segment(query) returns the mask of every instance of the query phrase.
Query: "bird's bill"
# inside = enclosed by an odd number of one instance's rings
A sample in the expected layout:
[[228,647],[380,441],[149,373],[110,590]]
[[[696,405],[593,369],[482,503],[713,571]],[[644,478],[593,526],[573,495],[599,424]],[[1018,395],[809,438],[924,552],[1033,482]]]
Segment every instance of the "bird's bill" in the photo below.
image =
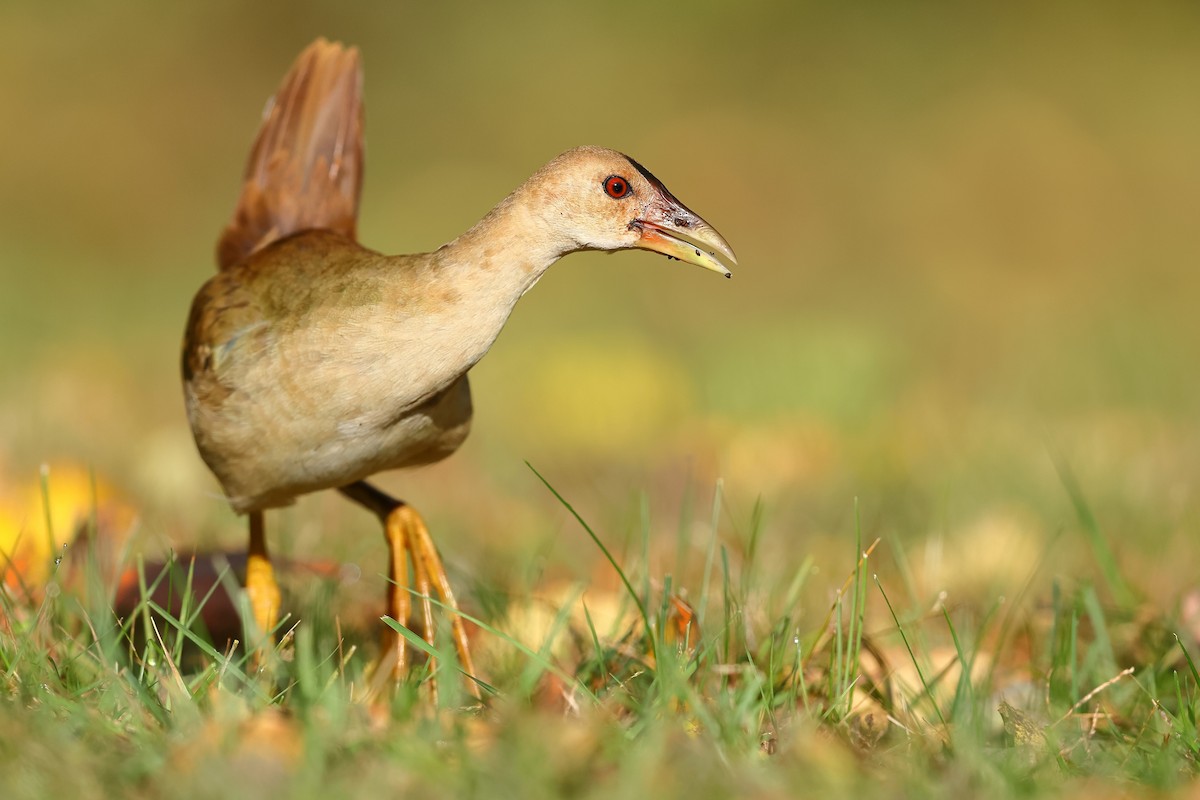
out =
[[640,220],[641,235],[636,247],[659,253],[719,273],[730,279],[732,274],[716,255],[718,251],[736,265],[736,259],[730,246],[717,231],[694,215],[689,227],[684,234],[694,241],[689,241],[665,225],[647,220]]
[[654,191],[652,199],[642,208],[640,216],[629,224],[641,233],[636,247],[661,253],[669,257],[705,268],[731,278],[731,272],[717,256],[718,252],[731,263],[736,265],[737,259],[729,243],[708,223],[681,203],[660,180],[633,159],[628,160],[648,182]]

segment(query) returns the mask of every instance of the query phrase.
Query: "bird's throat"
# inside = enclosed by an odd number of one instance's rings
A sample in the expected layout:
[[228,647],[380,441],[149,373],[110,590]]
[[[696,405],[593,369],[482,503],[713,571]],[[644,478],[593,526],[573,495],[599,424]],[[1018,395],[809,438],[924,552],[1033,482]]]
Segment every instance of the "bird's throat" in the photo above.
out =
[[448,274],[456,274],[456,280],[483,299],[511,306],[534,285],[552,264],[574,248],[569,243],[563,242],[531,207],[525,187],[521,187],[502,201],[469,230],[440,249],[437,254]]

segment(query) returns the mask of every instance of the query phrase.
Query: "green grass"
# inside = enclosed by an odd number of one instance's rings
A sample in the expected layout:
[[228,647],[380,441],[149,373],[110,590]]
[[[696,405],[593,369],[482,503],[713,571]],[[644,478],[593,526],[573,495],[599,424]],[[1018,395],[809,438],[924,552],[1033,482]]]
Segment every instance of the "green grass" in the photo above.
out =
[[[415,648],[438,656],[440,706],[430,705],[423,666],[383,701],[363,701],[373,641],[347,641],[319,605],[295,610],[301,621],[277,649],[270,678],[254,674],[241,650],[222,652],[195,631],[203,596],[192,602],[193,569],[181,560],[170,578],[187,591],[177,618],[151,599],[157,586],[141,577],[141,602],[123,621],[113,617],[111,592],[64,592],[57,573],[35,602],[13,591],[0,597],[5,628],[0,635],[0,772],[6,776],[6,797],[89,796],[240,797],[282,792],[296,797],[367,796],[400,790],[417,796],[596,797],[632,792],[665,797],[777,797],[802,790],[823,796],[1083,796],[1097,779],[1130,789],[1165,790],[1186,787],[1196,771],[1200,675],[1173,619],[1145,614],[1136,602],[1116,602],[1110,586],[1056,584],[1050,596],[981,608],[938,603],[932,608],[904,601],[902,570],[886,565],[887,539],[870,546],[857,511],[843,557],[823,570],[843,573],[825,612],[796,604],[815,571],[807,560],[785,587],[761,587],[762,564],[754,562],[763,510],[754,508],[745,563],[733,568],[728,543],[715,534],[702,548],[705,592],[683,625],[672,601],[690,588],[640,562],[622,563],[583,517],[542,477],[615,571],[626,602],[636,608],[627,625],[610,633],[589,622],[575,655],[562,655],[552,639],[570,635],[568,613],[559,609],[544,641],[521,642],[496,620],[479,620],[484,638],[515,657],[515,668],[487,676],[485,705],[469,706],[444,634],[433,648],[403,627]],[[762,606],[769,597],[783,598],[772,612]]]
[[[116,0],[95,9],[16,0],[0,4],[0,64],[11,157],[0,164],[0,533],[55,540],[78,524],[118,540],[141,602],[117,621],[109,585],[79,580],[73,552],[53,579],[0,597],[0,796],[735,796],[1078,796],[1187,794],[1195,784],[1200,529],[1200,354],[1195,187],[1200,184],[1199,9],[1195,4],[694,4],[491,4],[303,3],[178,5]],[[395,253],[431,248],[457,235],[552,154],[587,141],[633,154],[733,242],[741,261],[730,282],[638,253],[573,255],[548,273],[471,376],[477,414],[468,444],[446,463],[379,480],[429,519],[466,612],[479,620],[480,677],[496,691],[485,710],[470,710],[438,637],[442,710],[430,709],[421,666],[383,710],[360,702],[379,635],[382,542],[374,519],[325,492],[271,515],[268,534],[278,560],[320,559],[360,571],[358,582],[288,574],[285,631],[271,680],[254,676],[242,652],[208,644],[203,619],[238,583],[231,569],[216,579],[182,553],[169,580],[148,567],[165,552],[244,548],[244,532],[193,448],[179,397],[178,340],[192,294],[212,274],[212,241],[226,220],[262,104],[299,48],[319,34],[360,45],[367,67],[369,160],[360,230],[365,245]],[[99,509],[74,501],[44,513],[80,465],[94,465]],[[521,463],[535,463],[578,520]]]

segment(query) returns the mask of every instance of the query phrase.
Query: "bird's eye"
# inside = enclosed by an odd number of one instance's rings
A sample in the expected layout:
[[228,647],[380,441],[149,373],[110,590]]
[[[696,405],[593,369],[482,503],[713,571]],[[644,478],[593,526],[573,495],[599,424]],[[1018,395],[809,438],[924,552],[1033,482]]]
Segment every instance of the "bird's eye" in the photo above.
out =
[[629,185],[625,178],[615,175],[605,178],[604,186],[606,192],[611,198],[618,199],[625,197],[629,192]]

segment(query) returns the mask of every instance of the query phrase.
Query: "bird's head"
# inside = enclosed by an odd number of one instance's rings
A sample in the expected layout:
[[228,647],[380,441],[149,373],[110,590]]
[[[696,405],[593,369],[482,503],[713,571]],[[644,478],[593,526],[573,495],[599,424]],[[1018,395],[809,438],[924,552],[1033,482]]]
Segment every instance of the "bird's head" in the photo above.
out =
[[610,251],[637,248],[653,251],[732,277],[722,259],[736,265],[735,253],[725,239],[707,222],[680,202],[656,177],[634,160],[616,151],[597,147],[579,147],[564,153],[546,165],[530,183],[548,224],[575,249]]

